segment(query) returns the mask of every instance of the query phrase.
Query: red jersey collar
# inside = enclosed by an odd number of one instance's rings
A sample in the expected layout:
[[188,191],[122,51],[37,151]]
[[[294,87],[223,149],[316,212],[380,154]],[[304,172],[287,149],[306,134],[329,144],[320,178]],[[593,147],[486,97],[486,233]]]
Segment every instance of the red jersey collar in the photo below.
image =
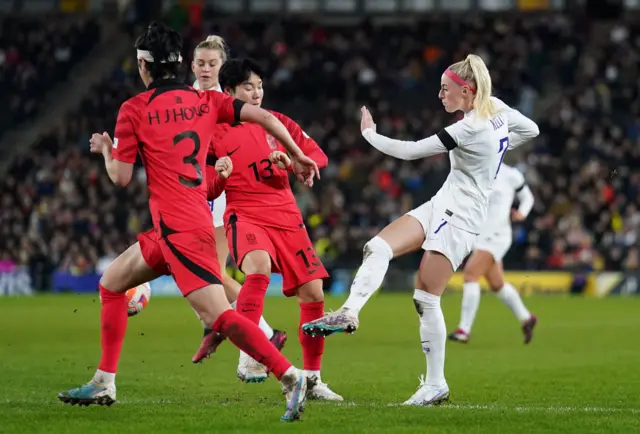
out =
[[163,87],[171,87],[182,86],[186,87],[186,85],[176,78],[166,78],[154,80],[150,84],[147,89],[150,90]]

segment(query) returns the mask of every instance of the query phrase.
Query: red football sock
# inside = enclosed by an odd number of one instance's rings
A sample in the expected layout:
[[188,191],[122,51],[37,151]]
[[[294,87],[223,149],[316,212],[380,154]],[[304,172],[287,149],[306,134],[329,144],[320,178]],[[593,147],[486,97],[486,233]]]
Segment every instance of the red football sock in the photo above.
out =
[[321,318],[324,314],[324,301],[316,302],[300,303],[300,319],[299,338],[302,348],[304,369],[312,371],[320,371],[322,358],[325,344],[325,338],[321,336],[312,337],[302,332],[302,324]]
[[228,310],[219,316],[212,327],[214,331],[221,334],[226,337],[236,346],[257,361],[265,365],[276,377],[279,380],[292,365],[275,347],[266,337],[259,327],[233,310]]
[[260,317],[262,316],[264,308],[264,300],[270,280],[268,276],[261,274],[251,274],[246,276],[245,281],[241,289],[237,300],[236,311],[255,324],[259,324]]
[[128,322],[126,294],[113,292],[106,289],[100,284],[99,289],[102,304],[101,315],[101,339],[102,355],[98,368],[103,371],[111,373],[116,373],[119,360]]

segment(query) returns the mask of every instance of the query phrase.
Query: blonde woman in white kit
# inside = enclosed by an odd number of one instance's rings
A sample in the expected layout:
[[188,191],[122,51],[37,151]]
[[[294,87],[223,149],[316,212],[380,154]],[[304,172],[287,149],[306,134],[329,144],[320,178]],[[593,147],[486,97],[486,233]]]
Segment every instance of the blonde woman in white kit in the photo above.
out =
[[[224,39],[216,35],[211,35],[197,45],[194,51],[194,56],[191,66],[196,79],[193,85],[194,89],[222,91],[219,84],[218,77],[220,69],[228,57],[227,48]],[[226,265],[229,252],[223,220],[226,204],[226,196],[224,191],[220,197],[210,203],[214,224],[218,258],[222,268],[223,284],[227,298],[234,309],[241,285],[226,273]],[[251,382],[260,382],[265,381],[268,375],[266,367],[253,360],[246,354],[241,352],[237,375],[242,381]],[[205,326],[203,341],[192,359],[193,363],[198,363],[215,351],[217,347],[223,340],[219,337],[211,336],[212,331]],[[282,349],[286,341],[287,337],[285,332],[272,329],[265,320],[261,317],[259,327],[278,349]]]
[[364,246],[364,260],[352,284],[349,298],[340,309],[302,326],[306,333],[328,335],[338,332],[353,333],[358,327],[358,314],[366,302],[382,283],[391,259],[417,250],[422,247],[425,252],[417,274],[413,300],[419,316],[419,331],[427,365],[426,379],[421,378],[419,389],[404,404],[424,406],[438,404],[449,399],[449,389],[444,374],[445,346],[447,337],[444,317],[440,304],[440,298],[454,272],[471,251],[486,219],[491,189],[506,151],[514,148],[538,135],[538,127],[535,123],[496,98],[491,97],[492,87],[490,74],[482,59],[474,54],[450,66],[442,75],[439,97],[446,111],[450,113],[463,111],[464,118],[436,134],[416,142],[391,139],[376,133],[376,126],[368,110],[362,107],[361,134],[370,144],[383,153],[400,159],[411,160],[448,152],[451,164],[451,170],[445,183],[431,200],[406,214],[390,224]]

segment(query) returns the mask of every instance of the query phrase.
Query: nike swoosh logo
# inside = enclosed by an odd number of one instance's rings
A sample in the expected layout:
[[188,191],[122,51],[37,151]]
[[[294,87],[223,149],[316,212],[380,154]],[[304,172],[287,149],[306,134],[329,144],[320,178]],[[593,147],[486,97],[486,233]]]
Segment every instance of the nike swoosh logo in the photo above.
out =
[[237,148],[232,151],[227,152],[227,156],[230,156],[240,149],[240,147]]
[[310,275],[315,273],[316,271],[317,273],[317,269],[313,269],[315,270],[310,270],[309,269],[308,274],[310,274]]

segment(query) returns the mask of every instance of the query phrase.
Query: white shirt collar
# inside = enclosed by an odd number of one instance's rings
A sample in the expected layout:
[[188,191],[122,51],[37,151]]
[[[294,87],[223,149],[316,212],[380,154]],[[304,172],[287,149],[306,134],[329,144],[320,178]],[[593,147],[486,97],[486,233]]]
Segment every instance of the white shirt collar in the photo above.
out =
[[[193,85],[192,87],[196,89],[201,90],[200,86],[197,80],[196,80]],[[215,87],[208,90],[212,90],[217,91],[219,92],[222,92],[222,90],[219,84]]]

